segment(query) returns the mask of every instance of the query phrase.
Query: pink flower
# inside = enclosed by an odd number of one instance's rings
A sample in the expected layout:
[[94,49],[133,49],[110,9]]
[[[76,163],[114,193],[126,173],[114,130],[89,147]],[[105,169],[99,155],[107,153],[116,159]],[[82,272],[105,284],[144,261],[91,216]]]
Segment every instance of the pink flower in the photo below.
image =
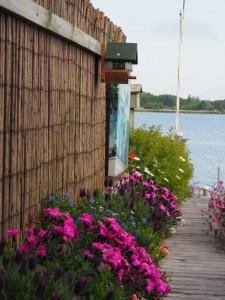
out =
[[171,290],[169,286],[165,283],[164,284],[163,280],[159,279],[156,283],[157,291],[158,291],[158,295],[160,295],[164,293],[168,294]]
[[68,238],[79,238],[79,232],[76,227],[75,228],[74,222],[72,218],[68,219],[65,219],[64,221],[64,225],[63,234]]
[[91,230],[93,227],[92,222],[93,218],[90,214],[86,213],[85,213],[80,217],[80,222],[81,220],[82,224],[86,224]]
[[46,255],[46,249],[45,245],[39,245],[38,249],[36,251],[37,255],[40,256],[45,257]]
[[135,177],[131,175],[129,177],[129,181],[131,182],[135,182]]
[[48,215],[56,219],[58,219],[63,215],[65,214],[61,212],[60,212],[59,208],[55,207],[57,208],[52,208],[54,209],[51,208],[43,209],[43,214]]
[[64,233],[64,228],[61,226],[54,226],[52,230],[52,232],[62,234]]
[[146,199],[150,199],[151,195],[152,194],[146,194],[145,197]]
[[29,235],[31,236],[27,237],[27,241],[33,246],[36,246],[40,241],[38,237],[33,235]]
[[155,286],[155,284],[151,279],[147,278],[146,282],[147,280],[147,288],[148,292],[151,292]]
[[33,234],[34,236],[34,228],[26,228],[25,231],[29,234]]
[[166,207],[161,204],[160,205],[159,204],[160,210],[165,211],[166,211]]
[[7,231],[8,235],[8,236],[12,236],[12,237],[17,235],[21,232],[20,231],[19,229],[10,229]]
[[132,175],[134,177],[139,177],[140,175],[141,174],[137,172],[133,172]]
[[169,212],[169,211],[166,210],[166,214],[169,218],[171,216]]
[[124,269],[120,269],[120,271],[118,273],[118,277],[117,277],[119,281],[122,281],[123,275],[125,271]]
[[38,233],[39,236],[41,237],[45,237],[49,236],[49,232],[46,230],[40,229]]
[[132,258],[132,262],[133,266],[137,267],[138,266],[142,263],[141,262],[139,258],[139,255],[135,254],[134,254],[130,257]]
[[106,244],[104,243],[92,243],[92,246],[97,249],[99,250],[103,250],[104,249]]
[[30,245],[22,244],[19,248],[19,252],[28,253],[32,251],[33,247]]
[[108,245],[108,247],[102,250],[103,252],[103,257],[105,261],[112,264],[114,268],[115,269],[116,269],[121,266],[122,266],[123,258],[123,257],[119,249],[119,248]]
[[143,181],[142,184],[144,186],[148,186],[148,182],[147,181]]
[[90,258],[94,258],[94,254],[92,253],[88,250],[84,250],[83,253],[85,254]]
[[100,221],[98,221],[100,233],[100,235],[104,237],[108,237],[110,239],[114,237],[114,233],[113,235],[112,232],[109,231],[104,224]]
[[160,277],[160,272],[158,268],[154,267],[151,269],[151,276],[154,281],[157,281]]
[[108,269],[109,270],[111,270],[111,266],[110,265],[103,262],[100,263],[100,268],[104,268],[104,267]]

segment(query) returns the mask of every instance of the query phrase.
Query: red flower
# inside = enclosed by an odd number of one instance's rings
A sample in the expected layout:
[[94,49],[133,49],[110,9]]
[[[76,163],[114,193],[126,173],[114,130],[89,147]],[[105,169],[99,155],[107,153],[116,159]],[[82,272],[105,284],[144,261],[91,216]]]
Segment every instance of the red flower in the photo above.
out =
[[129,158],[134,159],[136,156],[136,154],[134,154],[130,153],[129,156]]

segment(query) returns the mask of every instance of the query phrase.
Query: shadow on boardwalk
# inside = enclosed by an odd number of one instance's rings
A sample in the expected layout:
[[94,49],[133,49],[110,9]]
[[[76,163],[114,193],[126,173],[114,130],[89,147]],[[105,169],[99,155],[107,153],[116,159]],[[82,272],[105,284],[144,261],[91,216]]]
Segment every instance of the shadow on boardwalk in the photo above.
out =
[[207,225],[204,225],[204,217],[201,216],[201,209],[206,209],[209,197],[202,197],[198,198],[190,198],[186,200],[182,207],[184,213],[183,217],[186,221],[183,226],[177,228],[177,232],[164,243],[168,246],[169,251],[169,255],[163,264],[163,269],[172,280],[171,285],[172,291],[165,299],[182,300],[180,299],[192,300],[196,300],[200,299],[205,300],[220,300],[225,299],[225,252],[219,251],[214,240],[206,233]]

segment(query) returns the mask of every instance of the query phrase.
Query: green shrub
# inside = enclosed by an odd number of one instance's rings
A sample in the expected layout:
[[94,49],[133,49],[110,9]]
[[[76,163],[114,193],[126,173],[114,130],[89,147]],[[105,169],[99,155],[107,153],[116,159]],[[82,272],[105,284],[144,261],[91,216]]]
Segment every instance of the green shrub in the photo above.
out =
[[180,203],[191,194],[189,183],[193,175],[193,165],[190,159],[189,152],[184,144],[179,141],[171,131],[167,136],[162,136],[161,126],[146,127],[130,130],[130,152],[129,169],[128,167],[129,172],[133,171],[135,167],[136,170],[148,176],[148,178],[152,179],[160,186],[164,186],[166,187],[177,196],[179,204]]

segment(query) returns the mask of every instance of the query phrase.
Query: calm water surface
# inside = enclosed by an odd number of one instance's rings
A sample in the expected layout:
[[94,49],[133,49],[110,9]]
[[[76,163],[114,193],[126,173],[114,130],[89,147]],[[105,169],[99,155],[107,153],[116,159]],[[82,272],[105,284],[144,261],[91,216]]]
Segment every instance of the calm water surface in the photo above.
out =
[[[196,184],[209,186],[211,188],[217,181],[218,168],[220,168],[220,179],[224,181],[225,179],[225,115],[201,114],[180,114],[179,119],[179,131],[183,133],[183,138],[188,139],[187,143],[187,147],[190,151],[190,156],[194,163],[195,171],[193,180]],[[163,134],[167,134],[171,128],[175,128],[175,113],[164,113],[142,112],[135,112],[135,129],[144,125],[150,126],[155,125],[161,125],[162,127]]]

